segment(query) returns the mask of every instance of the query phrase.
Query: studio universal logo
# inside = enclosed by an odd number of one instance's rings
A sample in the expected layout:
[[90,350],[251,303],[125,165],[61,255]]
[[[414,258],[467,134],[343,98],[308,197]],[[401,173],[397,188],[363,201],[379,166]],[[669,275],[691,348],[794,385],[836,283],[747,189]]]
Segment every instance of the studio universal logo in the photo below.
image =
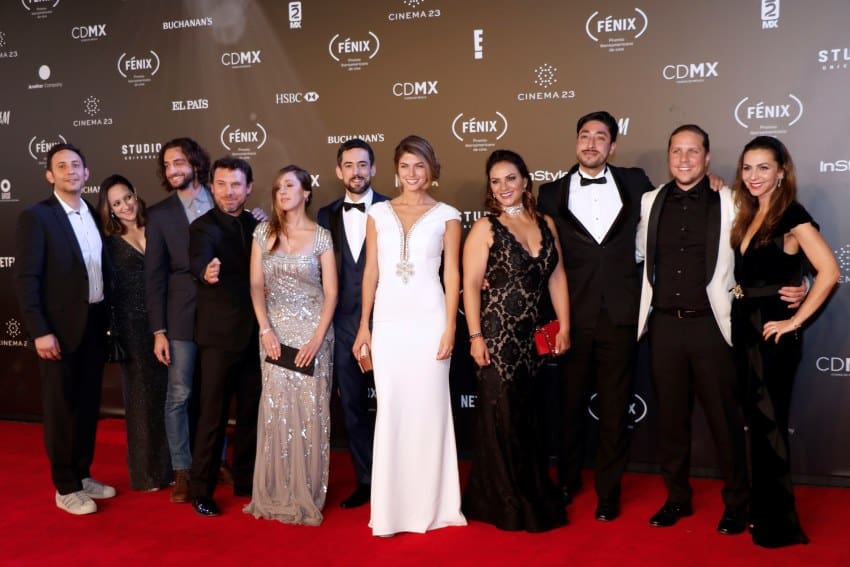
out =
[[738,102],[734,110],[734,116],[737,123],[742,127],[748,129],[751,135],[774,135],[787,133],[788,129],[799,121],[803,114],[804,108],[802,101],[795,95],[789,93],[786,99],[775,101],[751,101],[749,97],[745,97]]
[[15,58],[19,56],[17,50],[7,50],[8,45],[6,35],[1,29],[0,31],[0,59],[11,58]]
[[63,135],[59,134],[55,138],[49,139],[44,137],[34,136],[29,140],[28,147],[28,152],[31,157],[42,166],[46,166],[46,155],[50,149],[50,148],[59,143],[67,143],[66,139]]
[[423,7],[425,0],[402,0],[402,4],[409,10],[403,11],[396,11],[388,13],[388,20],[392,22],[416,20],[421,20],[437,18],[441,16],[441,10],[438,8],[431,8],[427,9]]
[[[648,406],[644,398],[637,394],[632,394],[632,398],[628,406],[628,418],[630,421],[629,428],[633,427],[645,419],[648,412]],[[598,421],[600,412],[598,394],[594,393],[591,397],[588,407],[588,414],[594,419]]]
[[370,30],[365,37],[358,39],[353,39],[350,37],[340,38],[340,34],[334,35],[330,40],[328,46],[329,53],[332,59],[338,62],[342,68],[351,71],[358,71],[368,66],[369,62],[378,54],[380,47],[380,41],[378,36]]
[[45,19],[53,13],[53,9],[57,7],[61,0],[21,0],[21,4],[31,15],[37,19]]
[[547,62],[533,69],[534,79],[532,83],[543,90],[533,91],[522,91],[517,94],[517,100],[523,102],[550,101],[557,100],[561,101],[574,99],[576,95],[575,90],[569,89],[562,89],[556,88],[559,82],[557,75],[558,69]]
[[92,25],[76,26],[71,28],[71,37],[76,40],[80,41],[82,43],[95,41],[107,37],[106,24],[96,24]]
[[113,118],[100,116],[101,112],[101,100],[92,95],[83,100],[83,110],[87,118],[77,119],[73,121],[73,127],[110,126],[113,124]]
[[159,142],[134,142],[120,145],[120,151],[125,161],[148,160],[153,160],[157,159],[159,151],[161,150],[162,144]]
[[28,85],[28,90],[55,88],[61,88],[64,84],[58,81],[50,82],[49,81],[52,76],[52,69],[46,64],[40,66],[37,71],[37,75],[40,80],[38,83],[33,83]]
[[2,178],[0,181],[0,202],[18,202],[18,199],[14,198],[12,192],[12,182],[8,179]]
[[132,56],[128,57],[126,51],[119,56],[117,63],[117,68],[120,75],[127,80],[130,85],[137,87],[146,86],[157,73],[160,67],[160,59],[157,53],[153,50],[149,50],[146,55],[140,57]]
[[508,121],[503,113],[496,111],[492,116],[481,118],[476,116],[464,117],[464,113],[458,114],[451,123],[451,130],[456,139],[463,143],[466,148],[476,152],[483,152],[494,148],[496,141],[501,140],[508,129]]
[[600,48],[606,49],[610,52],[621,52],[628,48],[633,47],[635,43],[645,32],[648,27],[648,17],[644,11],[635,6],[634,15],[618,16],[609,15],[602,17],[598,11],[592,13],[588,18],[585,25],[586,34],[593,41],[598,44]]
[[846,70],[850,69],[850,47],[825,49],[818,51],[817,56],[818,63],[821,65],[821,69],[825,71],[842,70]]
[[220,140],[223,147],[234,156],[245,159],[249,159],[257,154],[257,153],[265,144],[267,140],[267,134],[266,130],[261,123],[256,122],[252,128],[247,129],[233,128],[229,123],[220,131]]

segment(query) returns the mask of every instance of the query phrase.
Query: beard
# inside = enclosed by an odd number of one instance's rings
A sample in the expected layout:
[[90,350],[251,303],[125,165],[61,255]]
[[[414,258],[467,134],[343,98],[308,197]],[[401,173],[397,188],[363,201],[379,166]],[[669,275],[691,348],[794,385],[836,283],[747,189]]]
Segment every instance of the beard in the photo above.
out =
[[[360,176],[353,176],[345,186],[346,190],[351,193],[357,195],[365,193],[370,187],[371,183],[371,178]],[[357,187],[352,183],[357,180],[363,181],[361,186]]]
[[177,190],[183,190],[189,188],[194,182],[196,177],[193,169],[191,174],[184,176],[182,182],[178,185],[174,185],[169,178],[169,182],[171,185],[172,189]]

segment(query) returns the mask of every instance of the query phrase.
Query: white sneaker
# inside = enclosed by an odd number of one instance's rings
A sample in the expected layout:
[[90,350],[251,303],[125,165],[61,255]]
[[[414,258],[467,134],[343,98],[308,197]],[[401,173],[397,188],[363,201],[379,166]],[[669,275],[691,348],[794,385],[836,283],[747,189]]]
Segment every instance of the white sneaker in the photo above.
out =
[[85,477],[82,481],[83,492],[89,497],[95,499],[106,499],[114,497],[116,495],[116,491],[114,487],[105,484],[90,477]]
[[79,491],[63,495],[60,495],[57,490],[55,497],[56,506],[62,510],[74,515],[83,515],[95,513],[97,509],[95,502],[83,491]]

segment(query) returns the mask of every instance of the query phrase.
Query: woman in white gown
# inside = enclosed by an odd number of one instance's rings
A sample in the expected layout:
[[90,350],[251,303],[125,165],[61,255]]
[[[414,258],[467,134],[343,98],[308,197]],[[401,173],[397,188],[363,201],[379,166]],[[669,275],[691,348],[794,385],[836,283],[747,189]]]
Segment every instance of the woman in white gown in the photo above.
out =
[[[377,413],[374,444],[370,525],[375,536],[387,536],[402,532],[422,532],[447,526],[467,525],[460,509],[460,489],[449,390],[449,366],[454,340],[459,291],[460,214],[455,208],[435,200],[427,191],[439,175],[439,165],[429,142],[417,136],[408,136],[396,147],[394,160],[401,189],[399,197],[371,206],[367,226],[361,326],[352,351],[359,356],[364,345],[372,350],[377,399]],[[443,262],[443,285],[438,273]],[[373,331],[368,326],[372,314]]]

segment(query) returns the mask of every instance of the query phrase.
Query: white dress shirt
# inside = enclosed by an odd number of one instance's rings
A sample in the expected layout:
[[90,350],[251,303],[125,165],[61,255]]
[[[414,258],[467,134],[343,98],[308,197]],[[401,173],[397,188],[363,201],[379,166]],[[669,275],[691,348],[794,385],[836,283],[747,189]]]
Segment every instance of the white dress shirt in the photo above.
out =
[[344,202],[352,203],[363,203],[365,206],[365,212],[361,212],[356,209],[351,209],[347,211],[343,209],[342,213],[343,219],[343,224],[347,241],[353,258],[357,263],[364,244],[368,211],[371,206],[373,198],[373,191],[370,187],[363,195],[359,201],[354,201],[347,193]]
[[[589,175],[579,167],[577,174],[571,177],[569,192],[569,209],[599,244],[602,242],[616,219],[622,207],[622,202],[619,192],[608,167],[600,174],[596,176]],[[604,177],[607,182],[603,184],[593,184],[582,186],[580,182],[580,176],[591,179]]]
[[92,304],[101,302],[104,298],[104,288],[102,272],[102,249],[103,243],[98,228],[87,205],[84,201],[79,210],[75,210],[62,200],[59,195],[54,192],[57,199],[66,213],[82,253],[88,275],[89,291],[88,302]]

